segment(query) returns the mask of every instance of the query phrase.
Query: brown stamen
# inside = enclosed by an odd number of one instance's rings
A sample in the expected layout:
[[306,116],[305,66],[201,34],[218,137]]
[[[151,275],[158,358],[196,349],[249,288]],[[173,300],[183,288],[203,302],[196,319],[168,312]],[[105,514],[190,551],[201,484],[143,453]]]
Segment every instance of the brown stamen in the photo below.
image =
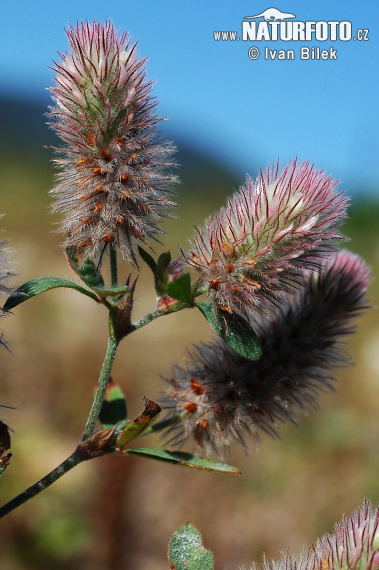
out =
[[210,281],[209,282],[210,287],[216,290],[218,290],[220,281],[219,278],[215,278]]
[[94,135],[92,131],[89,131],[87,137],[87,139],[89,143],[91,146],[95,146],[95,139]]
[[203,394],[205,390],[204,388],[197,379],[193,378],[191,380],[191,384],[190,384],[193,391],[198,395],[199,395]]
[[86,157],[80,157],[76,159],[76,161],[80,166],[85,165],[89,163],[91,161]]
[[105,160],[109,161],[113,158],[112,156],[107,150],[103,149],[102,150],[102,155],[104,159]]
[[198,407],[196,403],[192,402],[190,402],[183,405],[183,408],[189,412],[191,412],[191,413],[196,411]]

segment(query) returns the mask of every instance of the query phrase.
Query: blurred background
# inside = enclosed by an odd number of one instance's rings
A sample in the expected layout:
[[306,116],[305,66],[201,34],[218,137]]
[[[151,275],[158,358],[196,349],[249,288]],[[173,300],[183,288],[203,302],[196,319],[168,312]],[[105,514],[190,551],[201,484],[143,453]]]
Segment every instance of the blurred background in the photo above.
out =
[[[53,82],[53,73],[48,67],[67,47],[64,28],[83,19],[112,20],[120,30],[127,29],[139,43],[139,55],[149,56],[148,77],[157,80],[154,93],[160,101],[159,113],[170,118],[164,125],[164,134],[177,144],[181,184],[178,193],[177,219],[167,224],[168,237],[156,253],[169,249],[175,256],[178,244],[185,245],[196,223],[221,206],[247,173],[256,176],[259,168],[280,158],[282,165],[295,156],[311,161],[341,182],[341,186],[352,198],[350,218],[343,230],[352,240],[347,247],[365,258],[375,276],[368,295],[373,306],[379,305],[379,289],[375,278],[379,265],[379,204],[377,91],[378,24],[374,17],[376,1],[322,1],[312,4],[289,0],[275,7],[295,14],[300,21],[351,21],[354,29],[369,29],[369,41],[334,42],[338,61],[299,61],[299,45],[270,43],[270,49],[296,49],[296,61],[251,61],[247,54],[250,42],[214,41],[213,32],[240,30],[242,17],[260,13],[270,6],[262,1],[193,0],[189,1],[154,0],[99,2],[16,2],[2,5],[0,27],[0,190],[3,236],[11,241],[18,272],[16,285],[46,274],[74,279],[59,247],[60,237],[52,231],[57,220],[51,213],[48,192],[53,183],[52,151],[44,147],[57,142],[44,123],[49,100],[44,88]],[[295,554],[332,528],[335,522],[361,504],[365,495],[377,503],[379,496],[379,311],[372,310],[360,320],[358,332],[348,343],[355,366],[338,373],[337,393],[323,396],[322,409],[304,418],[298,428],[282,427],[280,442],[263,437],[262,446],[247,456],[235,446],[228,461],[242,469],[243,477],[230,477],[191,471],[138,458],[105,457],[77,467],[59,482],[0,522],[0,567],[9,570],[38,569],[119,570],[167,569],[166,550],[169,537],[180,524],[189,521],[200,527],[206,546],[215,552],[216,568],[234,570],[266,555],[277,559],[281,550]],[[72,452],[83,430],[105,350],[107,329],[105,311],[74,291],[56,290],[23,304],[1,323],[11,351],[1,350],[2,374],[0,401],[17,409],[2,411],[2,417],[13,427],[11,465],[0,480],[0,499],[3,503],[43,476]],[[159,320],[132,335],[120,347],[112,376],[127,393],[130,418],[143,410],[143,396],[158,400],[164,387],[160,375],[169,374],[172,362],[181,362],[193,342],[211,338],[212,333],[200,314],[191,310]],[[141,316],[155,306],[151,274],[143,270],[137,289],[135,316]],[[159,445],[153,438],[142,442],[148,446]]]

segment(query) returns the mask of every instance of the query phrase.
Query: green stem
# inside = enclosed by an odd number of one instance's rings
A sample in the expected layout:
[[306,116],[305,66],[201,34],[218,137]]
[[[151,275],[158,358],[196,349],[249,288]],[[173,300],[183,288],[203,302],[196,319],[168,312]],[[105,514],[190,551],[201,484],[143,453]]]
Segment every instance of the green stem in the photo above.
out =
[[111,245],[110,248],[110,264],[111,280],[111,284],[112,288],[114,288],[118,286],[118,278],[117,257],[117,252],[115,248]]
[[88,417],[87,421],[81,440],[81,442],[85,441],[90,438],[96,425],[109,380],[110,374],[117,350],[118,346],[118,342],[115,336],[113,326],[113,316],[110,312],[109,319],[109,333],[107,350],[100,375],[97,388],[94,397],[91,410]]
[[190,308],[189,304],[182,302],[178,302],[170,307],[164,310],[156,309],[147,314],[139,320],[134,323],[132,323],[130,327],[129,334],[134,331],[139,329],[148,324],[154,320],[164,315],[170,314],[181,310],[186,308]]
[[18,507],[44,490],[51,485],[78,464],[86,458],[81,456],[75,451],[65,460],[48,474],[33,485],[15,497],[0,508],[0,519]]
[[[113,315],[111,311],[109,318],[109,333],[107,350],[99,379],[92,406],[81,441],[82,442],[88,440],[91,436],[98,418],[108,383],[112,366],[116,355],[118,344],[115,336],[113,324]],[[76,449],[70,456],[48,474],[33,485],[15,497],[0,508],[0,519],[51,485],[78,464],[89,458],[82,455]]]

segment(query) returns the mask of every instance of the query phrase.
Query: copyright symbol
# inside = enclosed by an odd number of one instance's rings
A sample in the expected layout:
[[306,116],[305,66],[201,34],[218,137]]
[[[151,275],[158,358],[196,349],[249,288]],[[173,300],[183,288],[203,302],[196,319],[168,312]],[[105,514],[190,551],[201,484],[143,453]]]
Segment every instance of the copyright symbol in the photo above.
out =
[[260,52],[258,48],[254,46],[248,49],[248,55],[251,60],[255,60],[259,58]]

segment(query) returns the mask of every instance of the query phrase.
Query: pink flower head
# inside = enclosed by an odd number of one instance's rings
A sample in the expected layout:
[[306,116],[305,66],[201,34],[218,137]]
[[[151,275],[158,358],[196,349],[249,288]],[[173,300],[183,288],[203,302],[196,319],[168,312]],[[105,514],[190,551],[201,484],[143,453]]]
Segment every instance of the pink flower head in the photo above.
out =
[[269,562],[266,558],[261,566],[253,563],[251,570],[363,570],[379,570],[379,507],[374,508],[366,498],[363,505],[353,513],[350,517],[344,516],[341,522],[335,525],[335,534],[326,534],[313,545],[308,551],[304,551],[296,558],[283,553],[281,559],[276,562]]
[[61,168],[59,183],[52,191],[56,199],[54,210],[66,214],[61,228],[66,235],[65,246],[75,247],[82,261],[96,253],[109,243],[121,251],[123,257],[135,261],[133,242],[164,233],[157,225],[158,220],[168,216],[166,210],[172,204],[168,198],[171,186],[176,180],[166,169],[173,164],[170,159],[174,147],[158,139],[156,129],[160,120],[154,112],[156,103],[150,96],[151,84],[145,80],[145,60],[139,60],[136,51],[136,44],[132,45],[126,32],[119,36],[112,23],[85,22],[69,28],[67,34],[70,45],[70,52],[61,56],[63,61],[55,65],[56,87],[49,88],[58,107],[51,109],[52,126],[68,147],[59,150],[64,153],[56,162]]
[[337,229],[344,219],[348,200],[335,190],[338,183],[306,162],[298,166],[294,160],[279,174],[277,165],[264,172],[254,181],[248,178],[245,185],[229,199],[226,207],[212,217],[207,219],[203,230],[196,229],[196,234],[186,259],[201,275],[203,284],[208,287],[208,291],[216,306],[231,313],[236,311],[247,315],[253,307],[264,308],[277,303],[284,292],[289,292],[300,282],[305,271],[319,268],[324,260],[334,248],[330,240],[342,237]]
[[320,270],[309,274],[303,288],[294,295],[286,297],[281,305],[268,318],[264,315],[253,324],[262,346],[262,355],[259,360],[253,361],[240,356],[220,340],[211,344],[198,346],[190,362],[185,366],[176,366],[168,382],[165,407],[171,410],[172,417],[185,412],[185,418],[174,425],[168,433],[173,443],[182,443],[192,438],[196,446],[219,453],[235,438],[245,446],[244,436],[249,434],[258,439],[260,432],[265,432],[274,437],[278,435],[278,424],[282,422],[297,423],[300,415],[310,407],[318,408],[321,392],[332,389],[335,368],[348,363],[341,339],[353,331],[351,321],[367,307],[365,296],[369,280],[369,270],[358,256],[342,251],[329,261],[328,265]]

